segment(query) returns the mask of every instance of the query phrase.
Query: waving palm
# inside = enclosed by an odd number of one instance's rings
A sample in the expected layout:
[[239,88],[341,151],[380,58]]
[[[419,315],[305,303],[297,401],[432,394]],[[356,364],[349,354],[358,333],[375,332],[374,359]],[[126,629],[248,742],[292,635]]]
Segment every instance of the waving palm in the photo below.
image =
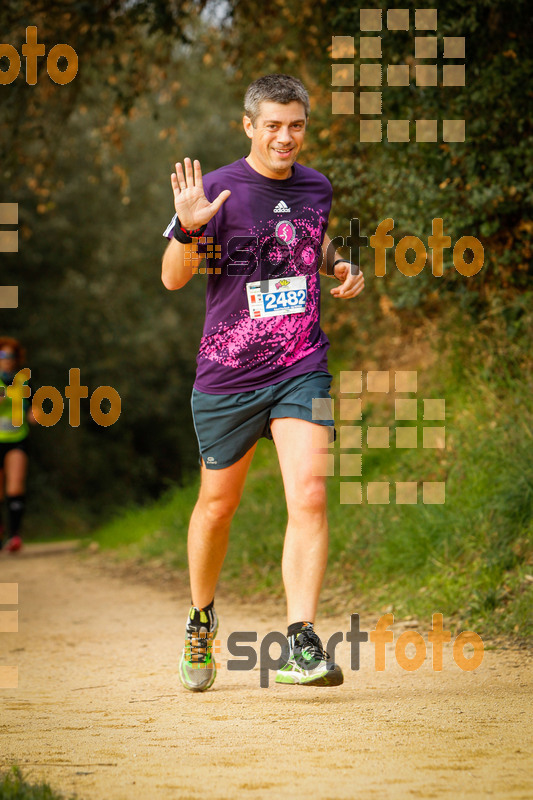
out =
[[180,162],[176,163],[176,172],[172,174],[171,181],[174,194],[174,203],[176,212],[182,227],[191,230],[196,230],[206,223],[216,214],[223,203],[227,200],[231,193],[229,190],[222,191],[213,202],[209,202],[204,193],[201,168],[199,160],[194,160],[194,175],[193,166],[190,158],[184,158],[185,171]]

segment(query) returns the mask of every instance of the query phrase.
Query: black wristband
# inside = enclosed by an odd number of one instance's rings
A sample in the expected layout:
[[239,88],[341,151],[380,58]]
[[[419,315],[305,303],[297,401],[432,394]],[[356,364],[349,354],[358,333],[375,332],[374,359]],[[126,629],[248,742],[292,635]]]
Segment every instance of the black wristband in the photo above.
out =
[[207,226],[207,223],[197,229],[191,229],[191,230],[183,228],[178,217],[176,215],[176,220],[173,232],[173,237],[182,244],[187,244],[192,242],[193,238],[200,238],[205,231]]
[[350,260],[342,258],[340,258],[335,261],[333,265],[333,270],[337,264],[340,263],[345,263],[350,264],[350,266],[355,268],[353,271],[351,268],[351,274],[355,275],[359,274],[360,269],[359,266],[350,261]]

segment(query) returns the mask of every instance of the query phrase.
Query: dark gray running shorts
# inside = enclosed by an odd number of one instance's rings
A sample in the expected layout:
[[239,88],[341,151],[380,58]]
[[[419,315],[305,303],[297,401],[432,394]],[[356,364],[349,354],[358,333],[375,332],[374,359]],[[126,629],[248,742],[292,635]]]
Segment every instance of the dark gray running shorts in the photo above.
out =
[[[272,439],[270,421],[275,418],[297,418],[327,426],[334,426],[334,419],[313,419],[313,399],[330,399],[329,391],[332,377],[329,373],[315,371],[288,379],[264,388],[235,394],[207,394],[193,388],[191,400],[192,414],[199,445],[200,455],[206,467],[212,469],[223,469],[237,462],[262,437]],[[323,411],[327,404],[316,404],[315,409],[320,405],[319,413],[315,412],[315,416],[328,417]]]

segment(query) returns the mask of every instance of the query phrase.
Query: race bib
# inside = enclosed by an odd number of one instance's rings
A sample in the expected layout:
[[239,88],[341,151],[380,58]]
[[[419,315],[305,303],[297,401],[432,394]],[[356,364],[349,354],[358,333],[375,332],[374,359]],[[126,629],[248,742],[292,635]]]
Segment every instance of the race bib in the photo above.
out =
[[305,312],[307,297],[307,277],[303,276],[293,276],[270,279],[266,281],[255,281],[246,284],[250,317],[255,318],[271,317]]

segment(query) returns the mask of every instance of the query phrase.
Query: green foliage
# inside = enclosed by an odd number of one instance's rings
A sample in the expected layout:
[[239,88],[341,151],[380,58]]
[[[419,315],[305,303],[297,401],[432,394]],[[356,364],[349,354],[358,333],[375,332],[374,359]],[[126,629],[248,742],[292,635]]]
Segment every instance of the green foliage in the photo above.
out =
[[[47,77],[45,57],[37,59],[37,85],[28,85],[21,75],[2,92],[0,103],[0,160],[4,178],[8,179],[10,190],[22,187],[37,158],[46,163],[48,167],[53,166],[65,124],[84,101],[91,87],[97,98],[97,109],[103,114],[94,123],[105,138],[112,138],[113,125],[109,126],[109,106],[126,113],[130,111],[138,99],[152,90],[154,74],[166,66],[175,42],[188,40],[184,29],[194,22],[205,3],[201,0],[138,0],[131,2],[124,0],[85,2],[81,0],[50,1],[6,0],[0,8],[0,28],[3,38],[20,52],[26,37],[26,27],[36,25],[38,42],[45,45],[46,53],[57,43],[66,43],[78,53],[78,74],[69,84],[57,85]],[[46,177],[53,184],[55,176],[53,172]]]
[[501,320],[487,317],[478,329],[453,314],[448,328],[440,324],[448,344],[447,357],[429,377],[431,389],[446,399],[446,451],[437,457],[429,451],[418,450],[403,456],[391,450],[389,462],[365,469],[365,480],[410,480],[417,479],[446,480],[446,504],[420,506],[421,497],[416,506],[374,506],[370,520],[364,514],[345,549],[346,564],[365,564],[365,575],[360,575],[358,566],[347,568],[347,574],[375,605],[392,605],[396,614],[430,614],[439,611],[463,624],[482,626],[481,633],[505,632],[526,635],[533,633],[531,612],[533,547],[533,482],[530,331],[531,315],[524,315],[509,339]]
[[[160,280],[160,260],[166,243],[161,234],[173,213],[170,177],[175,161],[188,155],[201,158],[205,172],[243,154],[241,139],[229,135],[230,125],[241,103],[235,100],[215,44],[217,34],[198,21],[188,27],[195,44],[180,44],[167,35],[165,49],[161,50],[161,33],[143,37],[144,28],[136,30],[147,72],[128,112],[117,100],[113,89],[127,78],[120,70],[98,75],[100,53],[86,53],[78,94],[60,128],[52,113],[46,125],[60,143],[50,169],[43,168],[46,143],[36,139],[22,143],[16,183],[4,188],[4,199],[19,201],[20,245],[18,254],[4,257],[5,283],[19,284],[20,308],[2,312],[2,329],[21,339],[28,349],[33,388],[53,385],[64,397],[71,367],[81,369],[81,383],[88,387],[89,398],[98,386],[111,386],[121,395],[122,417],[107,429],[93,422],[88,400],[83,400],[80,427],[69,426],[67,403],[61,421],[51,428],[37,426],[32,430],[33,450],[30,476],[31,518],[28,527],[45,536],[59,525],[78,535],[116,506],[157,496],[168,484],[182,483],[198,459],[189,401],[204,313],[205,280],[200,277],[177,295],[164,289]],[[209,50],[212,78],[210,85],[201,95],[194,90],[206,68],[203,60]],[[117,41],[114,53],[118,60],[124,45]]]
[[[408,63],[411,68],[411,87],[383,89],[384,117],[394,119],[466,119],[466,141],[462,143],[358,144],[358,120],[349,117],[335,123],[336,135],[343,138],[342,159],[328,158],[329,176],[341,195],[338,200],[343,217],[359,216],[368,236],[382,218],[394,218],[396,242],[402,235],[417,235],[426,243],[433,218],[442,218],[453,245],[463,234],[478,237],[485,249],[485,264],[481,272],[471,278],[461,277],[452,267],[452,250],[445,251],[445,273],[438,287],[439,293],[457,301],[471,314],[480,315],[504,292],[524,289],[531,279],[532,200],[531,164],[526,155],[533,145],[530,93],[525,89],[532,67],[531,46],[532,23],[527,1],[512,4],[512,8],[502,2],[467,3],[451,2],[438,6],[438,54],[442,54],[443,36],[466,36],[466,87],[415,87],[413,29],[408,33],[382,30],[384,63]],[[415,308],[425,312],[437,283],[428,267],[415,279],[406,279],[395,271],[391,253],[388,274],[382,291],[389,295],[397,308]],[[338,8],[333,33],[359,36],[359,9],[368,5],[360,3]],[[412,21],[416,3],[406,3]],[[345,169],[346,160],[354,166],[351,171]],[[360,62],[355,58],[356,73]]]
[[[48,783],[31,784],[23,776],[21,770],[17,767],[13,767],[10,772],[0,776],[0,800],[63,800],[64,796],[59,794],[51,789]],[[73,795],[70,800],[76,800]]]

